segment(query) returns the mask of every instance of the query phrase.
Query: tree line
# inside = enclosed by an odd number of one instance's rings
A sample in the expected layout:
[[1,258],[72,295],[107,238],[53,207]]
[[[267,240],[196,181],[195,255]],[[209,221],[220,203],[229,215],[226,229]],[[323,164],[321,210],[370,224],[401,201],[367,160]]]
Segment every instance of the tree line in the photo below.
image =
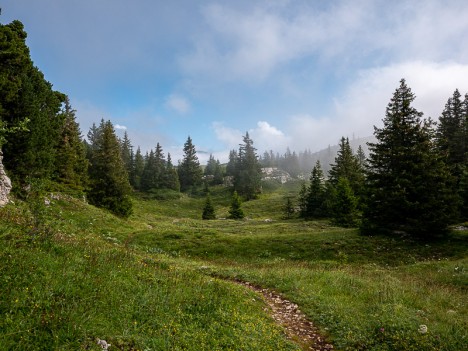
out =
[[[108,209],[120,216],[127,217],[132,213],[131,192],[135,190],[145,192],[161,189],[190,192],[206,185],[227,184],[241,197],[248,200],[257,197],[261,190],[261,166],[281,165],[293,174],[299,172],[301,158],[306,159],[307,152],[298,155],[288,150],[284,156],[275,156],[270,151],[259,157],[247,132],[237,150],[231,150],[228,163],[224,166],[211,155],[205,168],[201,168],[192,139],[188,137],[183,149],[183,159],[174,166],[170,153],[165,155],[161,144],[143,155],[139,147],[135,152],[126,132],[122,139],[118,138],[111,122],[102,120],[99,125],[92,125],[85,141],[76,120],[76,114],[66,94],[56,91],[32,62],[26,42],[27,35],[21,22],[14,21],[8,25],[0,25],[0,145],[4,154],[4,164],[15,185],[19,196],[28,191],[28,186],[38,179],[49,182],[53,187],[79,195],[85,194],[91,203]],[[420,235],[445,233],[449,224],[468,218],[468,96],[463,98],[457,89],[448,100],[438,122],[423,118],[423,114],[412,106],[415,96],[403,79],[387,106],[382,128],[375,127],[376,142],[369,144],[368,158],[360,148],[354,155],[348,139],[342,137],[334,164],[330,165],[326,178],[320,161],[315,163],[308,183],[304,183],[299,195],[298,204],[300,215],[305,218],[331,218],[338,224],[344,226],[360,226],[362,233],[390,232]]]
[[438,122],[423,118],[423,114],[412,106],[415,96],[403,78],[387,106],[382,128],[374,127],[375,143],[369,143],[369,155],[366,159],[361,149],[354,155],[347,139],[341,138],[339,151],[326,180],[319,161],[314,167],[308,183],[303,185],[298,198],[300,215],[305,218],[332,218],[337,225],[353,227],[359,226],[362,233],[369,234],[383,233],[390,234],[406,234],[418,237],[438,236],[447,233],[449,223],[468,220],[468,93],[463,100],[460,93],[457,89],[448,100]]
[[[157,142],[156,147],[143,155],[139,147],[135,152],[126,132],[121,140],[110,121],[101,120],[100,125],[93,124],[87,135],[87,140],[82,137],[76,115],[66,94],[53,90],[52,84],[47,81],[40,70],[33,64],[26,42],[27,34],[21,21],[14,21],[8,25],[0,24],[0,146],[4,153],[4,165],[13,181],[18,196],[24,196],[35,180],[47,181],[50,187],[77,195],[86,195],[90,203],[106,208],[120,216],[127,217],[133,212],[130,194],[133,190],[149,192],[161,189],[169,189],[173,191],[191,191],[203,185],[203,175],[208,184],[222,184],[226,169],[211,156],[203,173],[190,135],[184,145],[184,157],[177,165],[173,164],[170,154],[165,155],[162,146]],[[240,158],[234,167],[235,189],[249,198],[255,197],[247,192],[258,193],[259,174],[255,174],[255,185],[244,185],[253,174],[246,168],[255,165],[255,171],[259,172],[256,155],[252,155],[252,142],[239,150]],[[245,157],[249,157],[249,166],[244,163]]]

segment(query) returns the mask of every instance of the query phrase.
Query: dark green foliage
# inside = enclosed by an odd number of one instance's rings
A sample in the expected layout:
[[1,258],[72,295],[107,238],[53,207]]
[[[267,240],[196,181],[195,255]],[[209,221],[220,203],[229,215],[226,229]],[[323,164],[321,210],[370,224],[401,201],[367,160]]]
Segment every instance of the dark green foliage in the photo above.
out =
[[159,189],[166,188],[167,179],[166,168],[166,162],[162,147],[158,142],[155,151],[151,150],[146,160],[141,182],[142,190],[147,191],[151,189]]
[[292,177],[296,177],[300,172],[300,168],[299,159],[296,153],[297,152],[291,152],[289,148],[287,148],[286,152],[283,157],[279,158],[277,162],[270,162],[273,164],[277,163],[279,167],[289,173]]
[[452,97],[448,99],[444,110],[439,118],[436,137],[437,137],[437,144],[439,149],[446,159],[447,164],[454,168],[464,163],[465,161],[466,147],[464,137],[464,128],[465,120],[463,104],[461,99],[461,95],[457,88]]
[[330,182],[326,182],[325,185],[325,191],[324,200],[322,204],[323,212],[324,216],[329,217],[333,216],[336,207],[335,204],[336,199],[337,195],[336,187]]
[[216,168],[216,161],[213,155],[211,154],[210,154],[207,164],[204,170],[204,174],[205,176],[214,175]]
[[307,202],[308,195],[308,191],[307,186],[305,182],[302,182],[298,197],[299,215],[303,218],[307,217],[307,206],[308,200]]
[[356,155],[356,157],[358,161],[358,163],[362,170],[364,170],[366,163],[366,156],[363,150],[361,145],[359,145],[358,148]]
[[248,200],[256,198],[261,191],[261,167],[256,154],[256,150],[253,146],[253,142],[248,133],[243,138],[244,143],[240,145],[237,161],[235,162],[234,179],[234,189]]
[[18,127],[23,130],[28,120],[28,115],[16,113],[19,109],[21,91],[26,80],[32,69],[32,62],[29,54],[29,50],[25,42],[27,35],[21,22],[14,20],[11,24],[5,25],[0,24],[0,148],[10,137],[10,132],[18,131]]
[[430,121],[421,120],[422,114],[410,105],[415,97],[403,79],[400,86],[395,92],[387,108],[383,129],[375,128],[377,143],[369,144],[370,150],[367,172],[367,196],[362,228],[363,233],[387,232],[391,233],[405,232],[416,236],[429,237],[446,232],[448,224],[452,222],[455,212],[457,202],[450,190],[450,182],[451,178],[439,156],[433,141],[431,125]]
[[323,172],[319,161],[317,161],[312,171],[310,179],[310,185],[307,191],[306,204],[306,217],[311,218],[319,218],[324,216],[325,212],[323,206],[325,199],[325,182]]
[[97,206],[105,208],[117,215],[123,217],[127,217],[131,215],[132,211],[132,203],[129,196],[131,190],[126,169],[121,156],[120,146],[111,121],[106,122],[102,121],[98,129],[97,137],[91,147],[91,162],[89,170],[90,180],[90,188],[88,192],[89,202]]
[[226,175],[229,176],[234,177],[236,172],[237,165],[238,159],[238,155],[236,150],[231,150],[229,154],[229,160],[226,167]]
[[141,190],[141,180],[143,175],[145,164],[145,163],[140,147],[138,147],[136,152],[132,158],[133,163],[132,165],[132,169],[129,175],[129,180],[131,185],[134,189]]
[[63,115],[59,114],[61,105],[64,99],[64,95],[52,90],[52,85],[44,79],[43,74],[36,68],[31,66],[22,79],[21,88],[17,93],[15,103],[10,105],[6,112],[4,121],[10,125],[16,125],[27,117],[29,121],[27,125],[28,131],[19,131],[12,135],[7,137],[4,147],[4,162],[6,167],[13,172],[15,180],[23,182],[26,178],[51,178],[55,171],[56,163],[56,151],[60,141],[60,133],[63,122]]
[[[90,159],[94,150],[96,149],[98,141],[101,136],[102,131],[94,122],[87,134],[87,141],[88,139],[87,148],[87,158]],[[104,122],[103,118],[101,119],[101,126]]]
[[243,211],[241,207],[241,200],[236,191],[234,191],[232,198],[230,207],[229,212],[229,218],[234,219],[243,219],[245,216]]
[[150,189],[155,188],[155,175],[156,171],[155,162],[155,155],[153,150],[150,150],[149,154],[146,155],[145,160],[145,164],[141,179],[141,190],[145,191],[149,191]]
[[133,147],[126,131],[125,130],[123,139],[120,140],[121,156],[126,169],[129,176],[132,172],[134,162],[133,159],[134,155],[133,152]]
[[214,156],[211,153],[204,171],[204,174],[208,182],[213,185],[218,185],[223,184],[223,170],[219,160],[215,160]]
[[216,219],[216,216],[214,207],[212,203],[210,195],[208,194],[206,198],[205,203],[203,210],[202,217],[203,220],[209,220]]
[[177,171],[177,169],[173,166],[170,154],[168,153],[166,168],[165,188],[170,189],[179,192],[180,190],[180,186],[179,177]]
[[52,84],[46,81],[39,69],[34,66],[29,54],[29,50],[25,41],[27,36],[20,21],[15,21],[8,25],[0,25],[0,145],[4,144],[3,149],[5,157],[3,161],[16,183],[29,183],[34,179],[53,180],[62,183],[73,191],[81,192],[86,185],[87,164],[84,155],[84,151],[78,124],[75,119],[75,112],[71,107],[67,96],[52,89]]
[[202,176],[202,172],[196,152],[195,146],[193,145],[192,140],[189,135],[184,145],[184,156],[182,161],[179,165],[178,169],[178,173],[181,191],[186,191],[191,189],[201,184]]
[[294,216],[295,210],[293,202],[290,197],[287,197],[283,208],[284,218],[286,219],[290,219]]
[[358,223],[359,214],[357,208],[358,201],[354,194],[349,182],[347,178],[340,178],[336,187],[336,194],[334,198],[333,207],[333,213],[332,215],[334,223],[340,226],[345,227],[356,227]]
[[56,160],[56,170],[54,178],[60,182],[79,192],[84,190],[88,181],[88,162],[86,158],[86,153],[85,146],[81,138],[81,133],[75,115],[76,111],[72,109],[68,97],[66,97],[64,107],[62,111],[62,116],[63,124],[61,130],[61,139],[57,149]]
[[444,110],[439,118],[436,135],[438,148],[450,172],[454,179],[452,191],[460,197],[460,202],[459,214],[462,219],[468,219],[468,213],[466,210],[468,207],[468,199],[466,196],[466,190],[465,173],[468,166],[468,95],[463,102],[461,99],[461,94],[456,89],[453,96],[449,98]]
[[355,194],[361,194],[363,189],[364,181],[364,171],[358,158],[354,155],[349,143],[349,139],[342,137],[340,143],[338,153],[334,163],[329,172],[329,181],[336,187],[340,178],[346,178],[348,181]]

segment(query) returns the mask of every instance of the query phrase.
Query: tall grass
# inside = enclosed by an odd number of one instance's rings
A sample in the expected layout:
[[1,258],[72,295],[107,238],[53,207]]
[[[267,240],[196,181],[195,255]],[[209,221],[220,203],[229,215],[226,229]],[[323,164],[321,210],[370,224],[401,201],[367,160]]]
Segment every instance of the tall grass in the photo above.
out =
[[[299,348],[287,340],[268,314],[260,298],[252,292],[230,282],[233,278],[248,281],[275,290],[296,303],[322,330],[339,350],[465,350],[468,338],[467,300],[468,232],[458,231],[445,241],[419,242],[407,238],[363,237],[354,230],[334,227],[323,221],[284,220],[281,210],[285,198],[296,190],[288,185],[263,194],[260,198],[243,204],[248,221],[223,220],[201,221],[204,196],[135,197],[135,214],[125,221],[69,197],[53,200],[50,206],[17,202],[0,210],[0,350],[98,350],[96,338],[106,339],[117,350],[294,350]],[[224,217],[229,207],[229,191],[220,187],[212,190],[211,194],[218,217]],[[427,325],[427,333],[419,333],[420,325]]]

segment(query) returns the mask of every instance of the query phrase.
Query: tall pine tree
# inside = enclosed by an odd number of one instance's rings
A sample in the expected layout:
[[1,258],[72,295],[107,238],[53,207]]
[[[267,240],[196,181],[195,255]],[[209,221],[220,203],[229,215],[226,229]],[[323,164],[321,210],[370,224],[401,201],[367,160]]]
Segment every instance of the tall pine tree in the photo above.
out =
[[340,178],[344,178],[348,180],[352,189],[355,194],[361,194],[363,189],[364,179],[364,171],[359,162],[358,158],[354,155],[349,143],[349,139],[342,137],[340,141],[339,149],[333,165],[332,163],[329,173],[329,180],[335,187],[338,183]]
[[168,153],[166,167],[166,180],[165,187],[172,190],[179,192],[180,190],[180,184],[177,169],[173,166],[171,157],[170,153]]
[[325,193],[325,183],[323,171],[322,172],[320,161],[317,160],[311,174],[309,187],[307,191],[306,202],[306,212],[305,210],[306,217],[313,218],[319,218],[325,215],[324,207]]
[[133,147],[129,138],[126,130],[124,133],[123,139],[120,140],[121,152],[122,161],[123,161],[128,174],[130,175],[132,173],[133,161]]
[[248,199],[255,199],[261,191],[261,167],[256,154],[256,150],[253,146],[253,141],[249,136],[248,131],[243,138],[243,142],[240,146],[234,174],[234,189],[241,195]]
[[131,190],[126,169],[121,156],[120,145],[113,126],[110,121],[102,121],[99,127],[99,136],[92,146],[92,162],[89,169],[90,179],[90,188],[88,192],[89,201],[96,206],[105,208],[117,215],[123,217],[128,217],[132,212],[132,203],[129,195]]
[[186,191],[191,189],[201,184],[202,176],[202,172],[196,152],[195,146],[193,145],[192,140],[189,135],[184,145],[184,155],[183,159],[178,168],[178,172],[180,184],[181,191]]
[[416,236],[428,237],[445,232],[455,213],[454,204],[456,204],[448,186],[450,176],[440,158],[433,141],[432,122],[421,119],[423,114],[411,106],[415,96],[406,84],[405,80],[401,80],[399,88],[395,92],[386,110],[386,115],[383,121],[383,128],[374,127],[377,142],[369,144],[370,150],[367,171],[367,185],[368,193],[363,219],[362,232],[371,234],[378,232],[393,233],[404,232]]
[[137,190],[141,190],[141,179],[144,171],[145,163],[140,147],[138,147],[136,152],[134,156],[131,158],[133,159],[132,170],[129,176],[130,183],[133,188]]
[[449,99],[442,114],[439,118],[439,122],[437,128],[437,145],[442,155],[445,162],[454,178],[453,187],[452,191],[459,196],[459,202],[460,206],[459,210],[460,216],[464,219],[468,219],[468,214],[466,210],[468,207],[468,200],[466,196],[466,174],[468,170],[467,155],[468,157],[467,132],[468,114],[466,108],[467,101],[462,101],[458,88]]
[[57,148],[56,161],[56,168],[55,179],[80,192],[84,190],[87,184],[88,176],[88,162],[86,158],[86,153],[85,146],[81,138],[81,134],[78,123],[76,121],[75,112],[72,108],[68,97],[66,97],[62,113],[63,124],[61,130],[61,138]]

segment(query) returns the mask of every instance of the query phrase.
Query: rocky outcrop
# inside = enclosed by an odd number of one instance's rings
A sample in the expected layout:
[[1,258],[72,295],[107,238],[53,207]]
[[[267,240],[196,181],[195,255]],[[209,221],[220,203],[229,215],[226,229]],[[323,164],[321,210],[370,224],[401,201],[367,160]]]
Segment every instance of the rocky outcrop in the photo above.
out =
[[10,192],[12,187],[10,178],[7,175],[4,169],[2,161],[3,159],[3,154],[1,150],[0,151],[0,207],[2,207],[6,205],[9,201],[9,200],[8,196]]
[[285,171],[275,167],[265,167],[267,168],[262,168],[262,180],[274,180],[279,182],[283,184],[289,181],[293,180],[289,173]]

